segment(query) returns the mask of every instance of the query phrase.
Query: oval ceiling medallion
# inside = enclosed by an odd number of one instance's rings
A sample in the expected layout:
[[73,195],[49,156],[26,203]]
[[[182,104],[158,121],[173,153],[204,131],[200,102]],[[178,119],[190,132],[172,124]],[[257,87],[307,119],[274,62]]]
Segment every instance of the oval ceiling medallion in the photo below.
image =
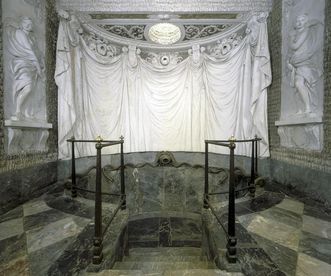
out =
[[148,32],[148,36],[150,40],[156,43],[164,45],[168,45],[173,44],[180,40],[182,34],[181,33],[181,29],[177,26],[173,24],[169,23],[159,23],[150,27]]

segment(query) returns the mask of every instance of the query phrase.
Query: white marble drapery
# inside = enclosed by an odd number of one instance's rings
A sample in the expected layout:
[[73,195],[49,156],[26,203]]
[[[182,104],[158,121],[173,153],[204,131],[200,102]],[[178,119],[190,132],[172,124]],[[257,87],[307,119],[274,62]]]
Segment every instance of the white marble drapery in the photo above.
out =
[[[152,151],[204,151],[204,139],[227,139],[233,134],[237,139],[250,138],[257,134],[263,138],[260,149],[260,155],[264,157],[269,155],[268,142],[266,90],[271,81],[270,64],[267,40],[266,23],[256,21],[259,27],[254,29],[231,51],[223,55],[211,55],[204,52],[197,56],[190,56],[179,63],[161,67],[155,66],[140,57],[132,46],[115,57],[103,57],[90,50],[83,38],[73,32],[70,21],[62,20],[60,24],[57,49],[57,64],[55,77],[58,87],[59,109],[59,158],[67,158],[71,155],[67,139],[74,135],[77,139],[94,139],[98,134],[107,139],[118,139],[122,134],[125,138],[125,152]],[[95,155],[95,145],[79,144],[77,148],[78,156]],[[236,154],[250,155],[250,145],[237,145]],[[228,149],[211,147],[211,151],[228,154]],[[104,149],[104,153],[117,152],[119,149]]]

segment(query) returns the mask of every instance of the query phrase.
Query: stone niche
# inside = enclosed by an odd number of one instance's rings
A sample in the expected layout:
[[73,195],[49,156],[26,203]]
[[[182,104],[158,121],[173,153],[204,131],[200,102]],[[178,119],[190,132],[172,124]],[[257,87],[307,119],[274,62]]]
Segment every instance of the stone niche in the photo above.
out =
[[4,74],[4,104],[5,126],[5,149],[7,154],[12,155],[47,151],[47,140],[49,135],[48,130],[52,128],[51,124],[47,123],[46,99],[45,86],[45,64],[44,60],[45,52],[45,5],[44,1],[34,0],[14,0],[10,1],[4,1],[2,5],[3,13],[3,34]]
[[281,113],[280,120],[275,123],[278,128],[278,132],[282,146],[290,148],[299,148],[320,151],[323,149],[323,96],[324,92],[323,81],[323,56],[324,34],[324,16],[325,0],[318,0],[314,1],[306,0],[283,0],[282,43],[282,80],[281,103]]

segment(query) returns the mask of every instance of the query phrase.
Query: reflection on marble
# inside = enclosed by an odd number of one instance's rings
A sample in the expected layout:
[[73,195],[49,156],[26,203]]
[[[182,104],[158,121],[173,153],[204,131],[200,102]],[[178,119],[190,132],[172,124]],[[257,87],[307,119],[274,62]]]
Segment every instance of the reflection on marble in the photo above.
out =
[[26,232],[27,234],[27,247],[29,253],[50,245],[60,241],[66,238],[74,236],[81,232],[82,228],[76,224],[72,218],[69,217],[64,219],[51,223],[44,227],[42,230],[37,228]]
[[302,217],[299,215],[290,211],[275,207],[274,207],[267,210],[260,212],[260,215],[269,219],[272,220],[285,224],[298,229],[302,227]]
[[258,235],[252,233],[252,237],[256,240],[257,244],[265,251],[270,258],[279,268],[281,270],[287,274],[288,275],[295,275],[297,259],[297,252],[273,242],[273,241],[264,238]]
[[29,254],[29,258],[31,275],[47,275],[47,272],[50,266],[53,264],[54,260],[56,260],[61,256],[72,240],[71,238],[67,238],[55,243],[51,245],[32,252]]
[[25,233],[22,233],[22,234],[5,239],[0,241],[0,265],[9,262],[14,259],[16,259],[25,255],[26,253],[26,237]]
[[[94,201],[86,199],[79,200],[75,200],[70,197],[72,196],[68,196],[63,193],[60,193],[56,194],[49,194],[45,196],[45,201],[49,207],[56,209],[68,214],[71,214],[87,218],[92,218],[94,215],[94,204],[86,204],[86,202],[89,202],[94,203]],[[85,201],[83,202],[80,201]]]
[[331,275],[331,265],[324,262],[318,260],[318,259],[314,258],[302,253],[298,253],[298,259],[296,272],[296,276],[301,276],[322,275]]
[[22,205],[15,208],[0,216],[0,223],[6,221],[18,218],[21,218],[23,215],[23,209]]
[[331,266],[331,240],[329,239],[322,238],[318,236],[316,236],[307,232],[302,231],[301,237],[300,239],[299,252],[303,253],[312,257],[314,257],[320,260],[329,263]]
[[264,251],[263,249],[259,248],[238,248],[238,258],[242,268],[244,275],[248,275],[261,276],[270,275],[285,276],[286,274],[280,271],[278,267],[270,258]]
[[239,216],[256,212],[259,212],[267,209],[279,203],[284,199],[284,195],[279,193],[271,192],[265,192],[258,196],[257,196],[251,200],[249,200],[236,204],[235,208],[236,212],[236,215]]
[[34,228],[45,226],[51,223],[67,217],[67,214],[57,210],[49,208],[47,211],[34,214],[29,216],[25,216],[23,219],[24,229],[26,231],[28,231]]
[[44,200],[39,198],[40,199],[33,200],[28,202],[23,205],[24,216],[28,216],[32,215],[52,209],[45,203],[45,201]]
[[313,206],[306,204],[305,203],[304,210],[304,215],[317,218],[322,220],[331,222],[331,208],[327,208],[323,205],[316,204]]
[[273,220],[257,214],[247,215],[248,216],[239,217],[238,219],[244,226],[249,231],[265,238],[273,241],[281,245],[289,248],[296,251],[298,247],[300,235],[300,229],[295,228],[291,226]]
[[285,198],[280,204],[276,205],[276,207],[284,209],[298,214],[301,215],[303,214],[304,206],[304,205],[302,202],[286,197]]
[[303,231],[309,232],[315,235],[317,235],[323,238],[331,239],[331,223],[327,221],[322,220],[312,217],[304,215],[303,216]]
[[13,236],[19,235],[23,233],[23,218],[18,218],[16,219],[10,220],[0,223],[0,240],[6,239]]

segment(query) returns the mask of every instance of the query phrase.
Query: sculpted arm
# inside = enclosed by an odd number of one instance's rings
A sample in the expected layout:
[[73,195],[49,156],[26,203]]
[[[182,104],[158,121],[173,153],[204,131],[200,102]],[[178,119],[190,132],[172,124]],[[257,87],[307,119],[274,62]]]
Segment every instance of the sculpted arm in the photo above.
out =
[[298,50],[303,43],[307,38],[308,34],[308,30],[306,30],[299,36],[295,33],[293,33],[290,37],[290,48],[295,51]]

